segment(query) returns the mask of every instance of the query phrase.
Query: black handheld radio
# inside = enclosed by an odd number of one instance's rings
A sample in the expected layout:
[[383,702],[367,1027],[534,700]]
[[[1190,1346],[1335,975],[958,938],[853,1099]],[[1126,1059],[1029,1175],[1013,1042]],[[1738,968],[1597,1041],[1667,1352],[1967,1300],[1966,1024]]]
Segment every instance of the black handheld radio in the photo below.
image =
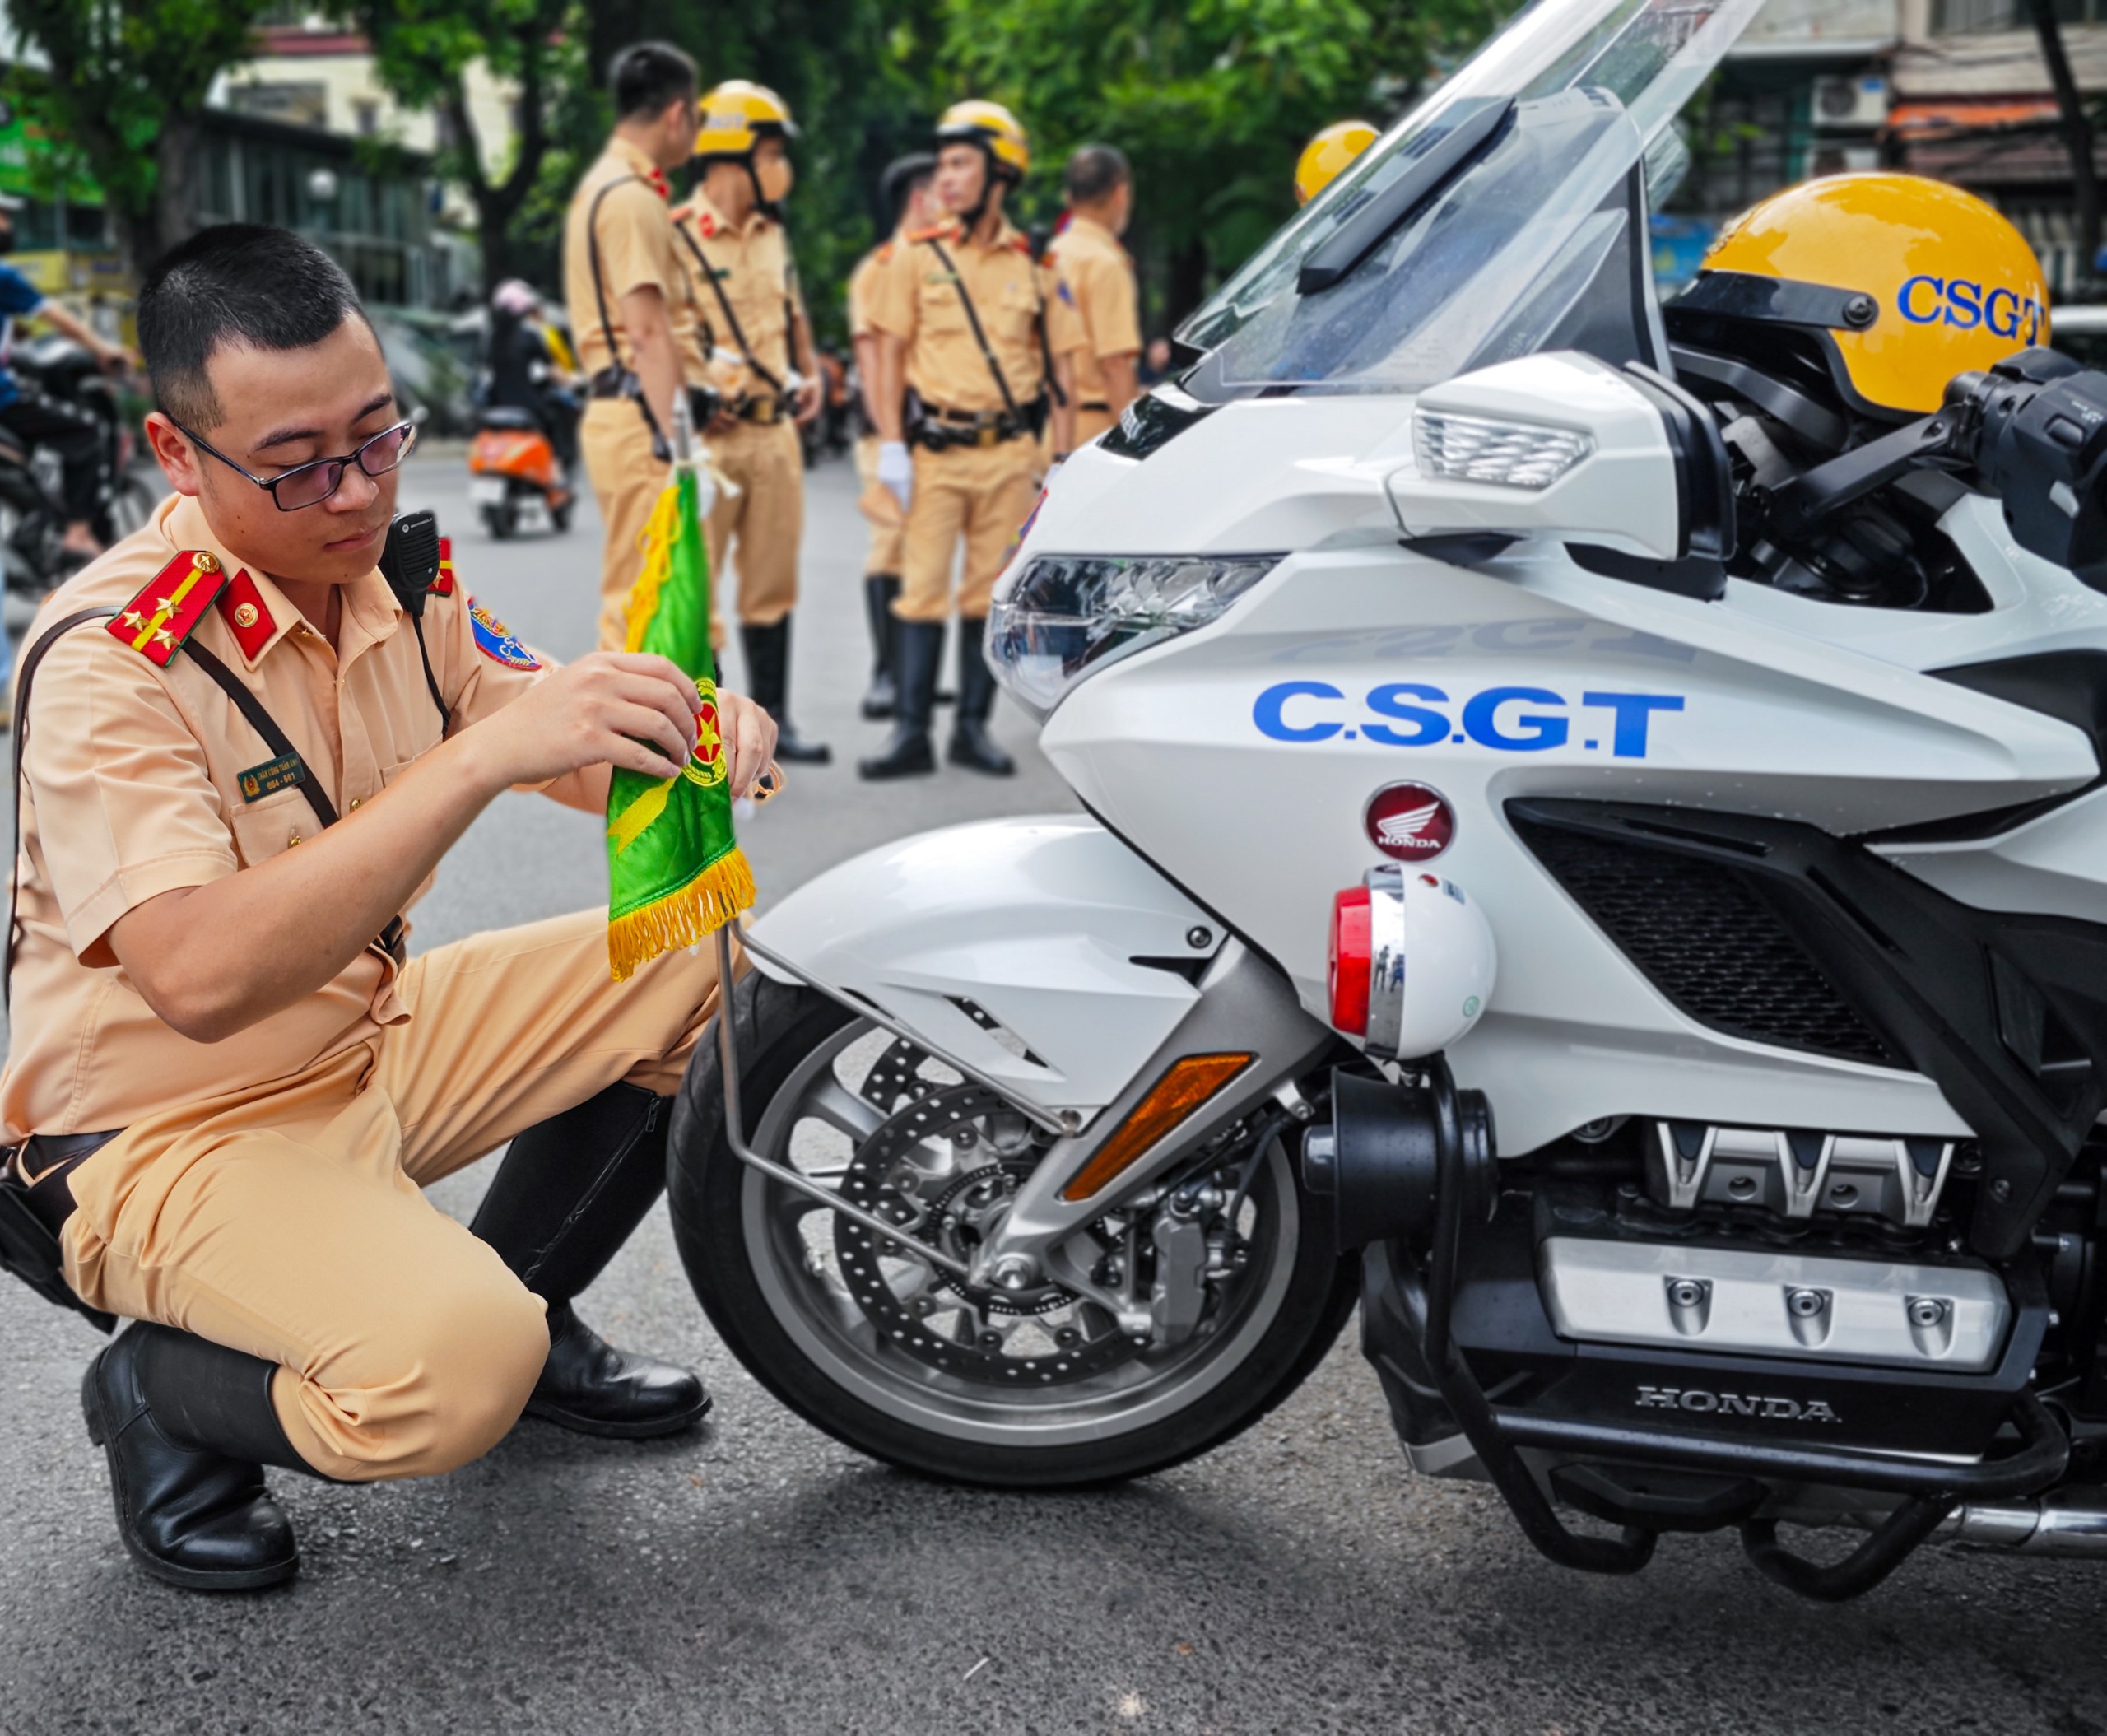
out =
[[421,621],[430,588],[438,578],[440,563],[440,540],[435,514],[429,510],[397,514],[391,522],[377,567],[400,604],[412,618]]

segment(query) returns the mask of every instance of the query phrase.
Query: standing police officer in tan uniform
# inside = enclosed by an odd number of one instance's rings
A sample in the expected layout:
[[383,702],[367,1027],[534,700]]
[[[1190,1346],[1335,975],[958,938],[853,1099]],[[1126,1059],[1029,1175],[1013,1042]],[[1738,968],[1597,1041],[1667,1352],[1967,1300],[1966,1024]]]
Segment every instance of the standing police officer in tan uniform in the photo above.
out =
[[877,370],[878,333],[871,319],[871,305],[878,273],[911,233],[934,226],[944,215],[933,193],[936,161],[933,153],[905,155],[887,165],[879,182],[880,203],[890,228],[888,239],[864,256],[852,272],[847,288],[849,324],[861,398],[858,411],[863,427],[855,448],[855,463],[863,492],[858,504],[872,524],[865,565],[866,605],[873,652],[872,677],[861,708],[863,717],[877,721],[893,716],[897,694],[893,654],[892,606],[900,593],[904,511],[897,500],[876,480],[880,443],[869,402]]
[[780,208],[794,179],[786,147],[796,131],[787,106],[772,90],[746,81],[727,81],[705,94],[693,151],[702,177],[692,196],[672,212],[692,309],[684,326],[686,383],[709,393],[707,436],[714,464],[734,488],[719,490],[705,527],[714,587],[736,544],[738,607],[751,696],[770,713],[779,729],[777,757],[788,762],[826,763],[830,750],[798,738],[787,712],[792,613],[797,601],[804,504],[804,462],[798,428],[818,416],[823,389]]
[[894,735],[883,753],[860,763],[865,778],[885,779],[934,770],[928,731],[955,556],[964,538],[956,720],[946,756],[952,763],[1002,776],[1016,767],[986,732],[994,686],[981,650],[991,592],[1009,545],[1032,505],[1039,432],[1051,417],[1056,463],[1071,449],[1073,356],[1087,341],[1066,290],[1002,215],[1003,196],[1029,170],[1029,142],[1009,110],[989,101],[965,101],[947,110],[938,124],[937,193],[953,216],[943,226],[911,235],[877,276],[870,316],[878,335],[878,371],[870,407],[881,440],[877,475],[906,508],[901,593],[895,606],[899,692]]
[[667,174],[689,159],[696,128],[697,71],[689,56],[666,44],[646,43],[622,50],[613,61],[611,84],[618,119],[612,136],[574,193],[565,222],[565,293],[591,398],[579,431],[582,454],[599,505],[605,534],[598,639],[602,649],[619,649],[626,644],[626,600],[642,565],[639,542],[666,479],[672,403],[683,380],[675,322],[687,291],[670,219]]
[[1127,227],[1133,206],[1132,173],[1124,155],[1111,146],[1090,143],[1072,154],[1064,173],[1064,188],[1070,209],[1069,221],[1050,244],[1048,258],[1072,295],[1090,341],[1077,355],[1075,444],[1081,445],[1110,429],[1139,391],[1137,363],[1142,346],[1133,263],[1119,239]]

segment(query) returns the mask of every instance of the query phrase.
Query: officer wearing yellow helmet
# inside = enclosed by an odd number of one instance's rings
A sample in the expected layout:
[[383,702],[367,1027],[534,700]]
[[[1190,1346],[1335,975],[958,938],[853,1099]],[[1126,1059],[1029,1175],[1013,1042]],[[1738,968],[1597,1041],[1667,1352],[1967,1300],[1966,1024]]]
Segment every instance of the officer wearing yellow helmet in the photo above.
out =
[[749,694],[777,721],[779,760],[825,763],[830,750],[799,737],[788,714],[791,618],[798,598],[805,472],[797,427],[818,415],[821,391],[812,336],[780,210],[794,180],[787,145],[797,131],[787,105],[770,89],[742,79],[722,82],[704,95],[693,158],[701,175],[692,194],[671,213],[690,291],[679,322],[686,383],[703,401],[708,443],[719,471],[735,486],[720,490],[705,526],[711,572],[721,575],[733,561]]
[[2048,295],[2042,271],[2029,244],[2007,220],[1982,200],[1947,184],[1901,173],[1871,172],[1828,177],[1779,193],[1728,225],[1704,258],[1697,277],[1672,304],[1672,331],[1712,334],[1735,346],[1793,340],[1816,358],[1848,410],[1886,421],[1936,412],[1955,375],[1986,369],[2021,350],[2049,342]]
[[947,752],[951,762],[998,775],[1016,768],[987,733],[994,686],[981,652],[990,594],[1012,538],[1032,505],[1039,431],[1050,421],[1055,463],[1072,448],[1073,356],[1088,340],[1058,274],[1033,258],[1028,242],[1004,217],[1004,198],[1030,170],[1029,140],[1014,115],[998,103],[976,100],[954,104],[937,127],[937,190],[951,217],[905,239],[874,284],[870,321],[878,335],[877,378],[867,396],[881,441],[877,476],[905,509],[900,595],[894,604],[897,691],[894,734],[885,751],[860,765],[865,778],[890,778],[934,770],[929,728],[955,554],[964,539],[956,720]]
[[1294,181],[1297,205],[1305,204],[1325,188],[1379,137],[1376,127],[1359,119],[1337,122],[1320,130],[1305,146],[1296,163]]

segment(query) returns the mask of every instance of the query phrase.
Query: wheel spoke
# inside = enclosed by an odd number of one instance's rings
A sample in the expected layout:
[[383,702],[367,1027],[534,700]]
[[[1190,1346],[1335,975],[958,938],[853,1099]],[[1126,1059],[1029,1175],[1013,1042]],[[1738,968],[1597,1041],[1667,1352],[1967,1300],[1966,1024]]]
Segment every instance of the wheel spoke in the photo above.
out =
[[801,1107],[803,1113],[834,1127],[859,1145],[886,1119],[882,1110],[848,1089],[830,1073],[807,1096]]

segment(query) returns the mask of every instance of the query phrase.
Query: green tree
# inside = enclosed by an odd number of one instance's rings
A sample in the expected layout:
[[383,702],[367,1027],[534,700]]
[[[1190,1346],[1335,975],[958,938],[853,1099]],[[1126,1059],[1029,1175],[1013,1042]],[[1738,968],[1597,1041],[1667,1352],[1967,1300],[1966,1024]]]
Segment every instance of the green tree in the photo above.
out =
[[8,13],[21,41],[41,51],[45,67],[16,67],[10,76],[11,93],[26,115],[43,125],[61,147],[61,170],[84,171],[101,187],[128,265],[137,273],[190,232],[196,202],[193,181],[198,157],[198,118],[216,76],[249,54],[255,25],[271,0],[9,0]]
[[[352,14],[372,46],[380,81],[404,107],[431,110],[440,118],[442,145],[435,166],[440,175],[463,188],[477,212],[486,293],[508,277],[537,272],[536,249],[520,221],[538,184],[565,110],[564,98],[588,77],[582,63],[578,29],[584,10],[571,0],[363,0]],[[478,132],[467,94],[467,71],[477,63],[516,86],[515,127],[508,158],[498,161]]]
[[1119,146],[1134,163],[1137,199],[1133,240],[1152,316],[1167,323],[1188,312],[1212,282],[1240,262],[1293,212],[1293,163],[1309,135],[1329,122],[1357,114],[1381,124],[1398,116],[1444,63],[1483,37],[1506,8],[1491,0],[1426,0],[1413,7],[1351,0],[943,0],[937,79],[947,96],[981,95],[1010,103],[1032,133],[1040,170],[1026,187],[1029,211],[1044,219],[1058,203],[1058,168],[1072,147],[1091,139]]

